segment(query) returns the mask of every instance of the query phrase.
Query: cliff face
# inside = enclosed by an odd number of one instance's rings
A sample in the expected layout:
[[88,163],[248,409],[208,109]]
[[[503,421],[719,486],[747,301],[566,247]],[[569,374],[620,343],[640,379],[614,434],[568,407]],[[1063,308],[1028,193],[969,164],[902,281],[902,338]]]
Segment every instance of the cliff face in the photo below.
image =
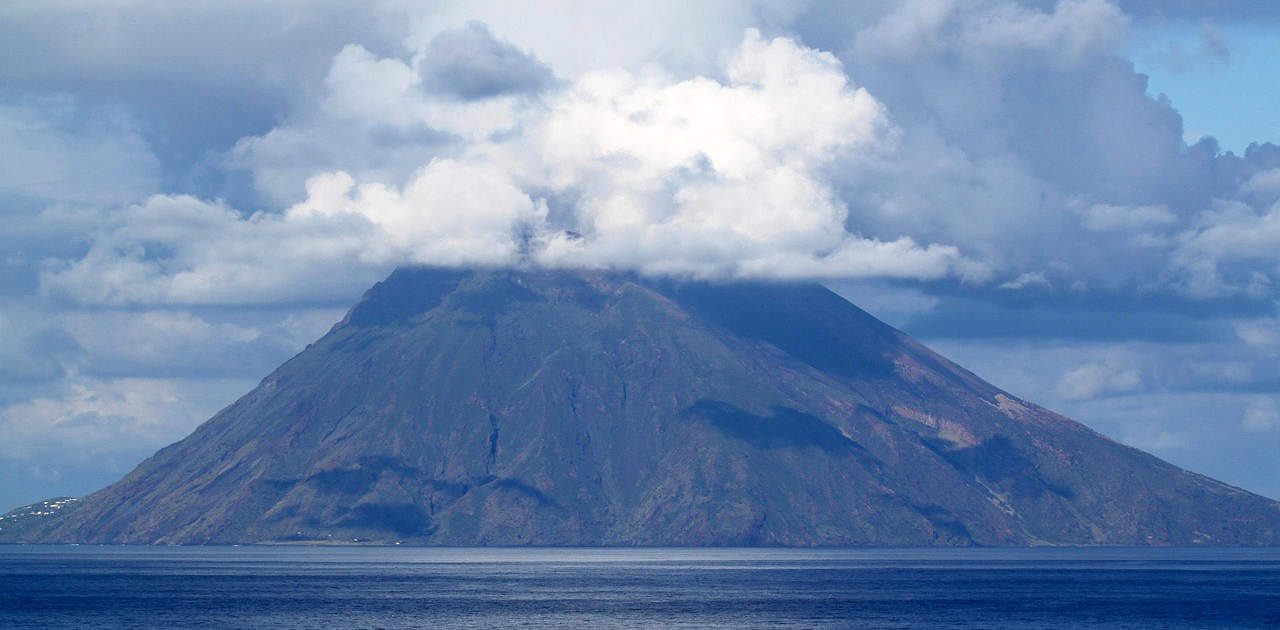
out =
[[185,439],[158,452],[121,481],[24,527],[0,529],[0,540],[184,544],[285,541],[372,541],[461,545],[779,545],[1280,544],[1280,505],[1120,445],[1071,420],[1002,392],[818,285],[677,283],[611,273],[400,269],[370,291],[335,328]]

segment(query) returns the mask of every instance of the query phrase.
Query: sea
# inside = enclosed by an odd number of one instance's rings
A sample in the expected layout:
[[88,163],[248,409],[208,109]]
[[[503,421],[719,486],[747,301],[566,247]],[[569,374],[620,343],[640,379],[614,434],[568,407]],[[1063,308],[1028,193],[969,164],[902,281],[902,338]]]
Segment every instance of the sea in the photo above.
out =
[[623,628],[830,628],[1077,629],[1280,628],[1280,549],[1140,548],[960,549],[510,548],[312,547],[251,546],[195,547],[60,546],[0,546],[0,628],[190,629]]

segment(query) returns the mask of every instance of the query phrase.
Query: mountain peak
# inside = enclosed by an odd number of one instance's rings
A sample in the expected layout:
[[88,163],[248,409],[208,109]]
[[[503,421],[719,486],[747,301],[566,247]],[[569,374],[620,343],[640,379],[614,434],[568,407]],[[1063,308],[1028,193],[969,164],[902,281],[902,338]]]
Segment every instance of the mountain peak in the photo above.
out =
[[1176,468],[988,384],[817,284],[660,279],[612,271],[399,269],[371,289],[330,332],[182,441],[162,450],[119,482],[18,533],[0,531],[0,540],[179,543],[361,540],[434,544],[668,545],[744,545],[1277,544],[1280,540],[1280,510],[1275,502]]

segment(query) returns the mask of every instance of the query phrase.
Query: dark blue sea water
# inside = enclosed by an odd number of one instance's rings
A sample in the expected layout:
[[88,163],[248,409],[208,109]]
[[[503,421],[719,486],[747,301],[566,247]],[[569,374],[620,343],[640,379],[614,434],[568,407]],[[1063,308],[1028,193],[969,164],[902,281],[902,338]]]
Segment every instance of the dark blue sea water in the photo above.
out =
[[999,549],[959,550],[597,549],[457,549],[378,547],[325,548],[309,547],[102,547],[0,546],[0,628],[231,628],[316,629],[483,628],[1039,628],[1280,628],[1280,549]]

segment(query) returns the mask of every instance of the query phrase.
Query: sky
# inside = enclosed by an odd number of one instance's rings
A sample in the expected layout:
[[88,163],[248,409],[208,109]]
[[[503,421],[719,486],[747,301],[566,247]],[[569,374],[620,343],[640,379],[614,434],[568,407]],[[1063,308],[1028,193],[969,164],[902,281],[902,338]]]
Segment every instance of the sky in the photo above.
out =
[[698,278],[769,278],[819,281],[991,382],[1177,464],[1276,499],[1280,495],[1280,145],[1280,71],[1275,64],[1280,5],[1246,2],[1064,0],[683,2],[170,2],[56,0],[0,5],[0,510],[53,496],[85,494],[117,479],[160,447],[181,438],[331,327],[366,288],[402,264],[612,268]]

